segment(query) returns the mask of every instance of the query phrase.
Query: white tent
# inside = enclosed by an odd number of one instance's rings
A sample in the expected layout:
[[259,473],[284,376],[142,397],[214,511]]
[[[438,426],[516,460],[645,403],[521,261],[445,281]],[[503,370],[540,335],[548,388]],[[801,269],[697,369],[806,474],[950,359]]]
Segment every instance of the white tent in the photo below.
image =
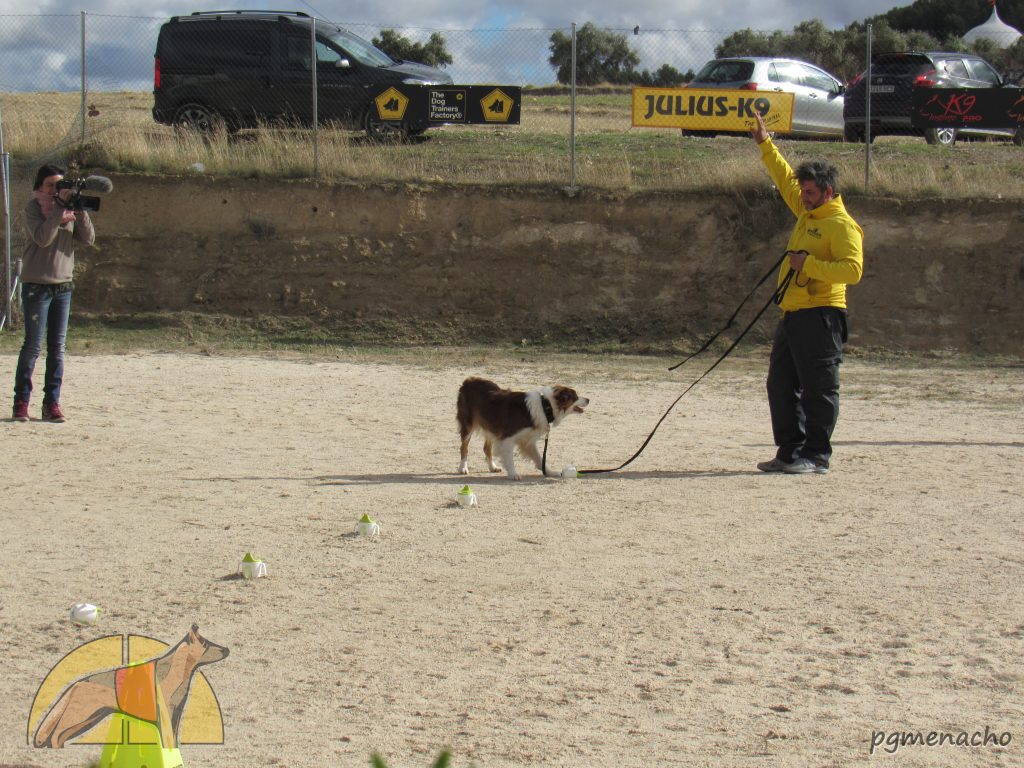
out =
[[1002,49],[1014,44],[1021,37],[1021,33],[1013,27],[1005,23],[999,18],[994,0],[989,0],[992,7],[992,15],[986,22],[971,29],[963,37],[964,41],[970,43],[980,39],[989,39]]

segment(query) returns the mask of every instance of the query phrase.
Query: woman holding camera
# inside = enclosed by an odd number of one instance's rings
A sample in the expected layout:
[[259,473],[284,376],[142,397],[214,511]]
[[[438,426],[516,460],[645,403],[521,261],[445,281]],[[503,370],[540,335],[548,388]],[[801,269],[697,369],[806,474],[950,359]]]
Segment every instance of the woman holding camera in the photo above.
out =
[[29,239],[22,258],[20,270],[25,327],[25,339],[19,355],[15,379],[13,421],[28,421],[33,369],[41,352],[45,332],[47,348],[41,420],[60,423],[67,420],[59,405],[64,366],[65,340],[70,312],[75,241],[89,245],[95,241],[95,230],[87,212],[69,207],[74,189],[58,189],[58,183],[63,179],[64,171],[53,165],[44,165],[38,170],[33,189],[34,193],[23,210]]

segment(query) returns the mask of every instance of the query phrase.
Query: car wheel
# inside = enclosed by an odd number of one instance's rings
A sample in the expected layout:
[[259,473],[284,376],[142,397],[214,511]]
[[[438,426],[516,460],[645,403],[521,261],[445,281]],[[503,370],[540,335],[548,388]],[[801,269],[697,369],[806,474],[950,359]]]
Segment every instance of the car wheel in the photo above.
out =
[[226,130],[227,126],[224,120],[217,111],[197,103],[188,103],[178,108],[173,119],[173,124],[177,127],[193,130],[202,134],[209,135]]
[[402,140],[405,136],[405,129],[399,124],[394,123],[381,120],[369,110],[364,114],[363,125],[367,138],[372,141],[379,142],[392,142]]
[[[864,143],[865,139],[864,131],[850,124],[844,124],[843,140],[848,143]],[[872,135],[872,142],[874,138]]]
[[929,129],[925,131],[925,136],[927,143],[935,145],[950,146],[955,144],[957,136],[957,130],[954,128],[938,128],[936,129]]

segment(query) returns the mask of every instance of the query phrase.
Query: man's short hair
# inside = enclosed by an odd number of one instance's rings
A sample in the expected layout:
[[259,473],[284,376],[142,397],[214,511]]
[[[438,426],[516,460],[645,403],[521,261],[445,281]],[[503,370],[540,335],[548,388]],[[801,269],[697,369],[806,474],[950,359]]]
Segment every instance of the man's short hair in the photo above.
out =
[[825,161],[816,160],[802,163],[795,171],[795,175],[799,183],[810,181],[815,183],[823,193],[831,186],[834,195],[838,194],[838,169],[833,165]]

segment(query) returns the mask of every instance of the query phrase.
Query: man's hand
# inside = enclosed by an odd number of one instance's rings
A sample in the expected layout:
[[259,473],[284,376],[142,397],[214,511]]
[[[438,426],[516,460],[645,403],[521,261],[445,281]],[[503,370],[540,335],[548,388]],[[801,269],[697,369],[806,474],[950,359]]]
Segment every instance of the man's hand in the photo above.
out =
[[791,250],[786,252],[788,254],[791,268],[796,272],[801,271],[805,261],[809,254],[807,251],[793,251]]
[[761,144],[769,137],[769,133],[766,127],[763,119],[760,113],[755,111],[754,114],[756,121],[756,125],[749,130],[750,134],[757,144]]

